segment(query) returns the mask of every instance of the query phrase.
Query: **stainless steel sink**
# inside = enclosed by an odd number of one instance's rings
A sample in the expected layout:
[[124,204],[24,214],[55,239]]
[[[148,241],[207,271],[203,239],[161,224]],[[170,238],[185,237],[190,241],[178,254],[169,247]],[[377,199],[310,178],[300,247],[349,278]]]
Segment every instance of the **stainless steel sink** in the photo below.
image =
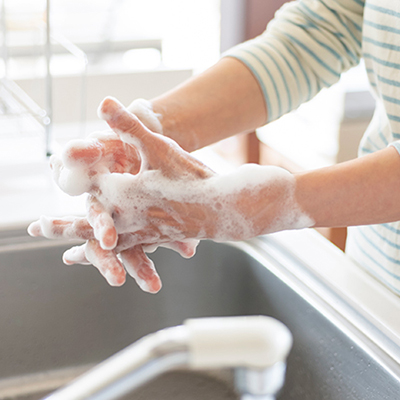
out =
[[[299,259],[290,255],[290,245],[281,244],[272,237],[256,239],[247,243],[223,244],[204,242],[200,245],[196,256],[189,260],[183,259],[171,251],[160,249],[152,256],[163,281],[163,288],[157,296],[143,293],[130,278],[122,288],[110,288],[94,268],[86,266],[64,266],[61,261],[61,254],[71,244],[29,238],[20,230],[0,232],[0,399],[35,400],[65,384],[85,370],[108,357],[145,335],[163,328],[180,324],[187,318],[214,316],[249,315],[266,315],[274,317],[288,326],[294,336],[294,347],[288,359],[286,382],[279,399],[289,400],[400,399],[400,367],[394,355],[372,340],[367,329],[378,330],[368,321],[363,321],[356,309],[328,287],[326,299],[321,297],[321,291],[314,291],[295,275],[303,276],[307,266]],[[131,394],[129,399],[236,399],[237,395],[232,387],[230,371],[209,371],[205,373],[186,371],[178,371],[162,377]],[[339,302],[347,308],[348,315],[341,314],[336,306]],[[400,348],[388,338],[384,338],[395,353]],[[327,298],[336,299],[334,304],[327,302]],[[357,324],[350,319],[355,316]]]

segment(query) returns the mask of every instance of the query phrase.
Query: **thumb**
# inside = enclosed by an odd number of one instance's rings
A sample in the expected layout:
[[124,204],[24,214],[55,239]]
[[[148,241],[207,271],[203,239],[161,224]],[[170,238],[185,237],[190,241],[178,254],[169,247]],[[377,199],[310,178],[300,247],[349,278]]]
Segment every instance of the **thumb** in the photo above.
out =
[[99,116],[106,121],[111,128],[125,141],[132,144],[140,150],[145,157],[151,168],[161,170],[164,175],[171,178],[178,177],[189,174],[199,178],[205,178],[214,174],[210,169],[180,148],[178,144],[171,139],[153,132],[146,128],[136,116],[132,114],[120,103],[115,99],[108,97],[104,99],[99,108]]

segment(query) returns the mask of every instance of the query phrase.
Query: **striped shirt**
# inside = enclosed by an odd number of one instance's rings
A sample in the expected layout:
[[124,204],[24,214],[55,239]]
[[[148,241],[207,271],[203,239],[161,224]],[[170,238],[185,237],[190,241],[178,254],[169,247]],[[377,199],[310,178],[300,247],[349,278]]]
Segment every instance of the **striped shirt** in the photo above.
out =
[[[323,88],[328,87],[337,82],[343,72],[358,64],[361,58],[364,59],[371,88],[377,100],[377,106],[371,122],[360,143],[359,156],[365,155],[393,144],[400,153],[400,0],[299,0],[288,3],[278,11],[274,20],[270,22],[265,32],[260,36],[234,48],[225,54],[239,59],[248,66],[260,84],[268,111],[269,122],[292,110],[311,98]],[[391,223],[350,228],[345,252],[393,291],[400,295],[400,221]]]

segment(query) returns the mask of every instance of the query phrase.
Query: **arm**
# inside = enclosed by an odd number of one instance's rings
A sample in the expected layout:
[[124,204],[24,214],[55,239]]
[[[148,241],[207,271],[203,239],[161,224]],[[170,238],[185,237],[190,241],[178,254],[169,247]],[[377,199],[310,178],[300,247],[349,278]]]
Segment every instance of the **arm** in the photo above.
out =
[[[356,63],[360,52],[359,40],[360,32],[356,32],[356,22],[362,18],[362,4],[353,0],[302,0],[291,4],[270,31],[258,41],[245,45],[222,60],[214,67],[174,90],[152,101],[149,109],[142,108],[143,115],[149,114],[150,121],[161,128],[154,130],[172,138],[185,149],[191,151],[237,133],[249,131],[296,107],[323,87],[333,83],[343,71]],[[67,237],[77,237],[89,240],[87,247],[71,255],[70,262],[85,262],[90,259],[107,276],[118,276],[114,283],[121,284],[124,280],[123,268],[116,256],[117,251],[128,250],[134,276],[138,269],[149,271],[151,267],[142,250],[142,245],[175,242],[178,238],[178,249],[182,246],[181,240],[186,237],[207,238],[221,240],[247,238],[259,234],[278,230],[299,228],[312,225],[313,210],[305,191],[298,191],[302,186],[290,174],[267,167],[258,167],[256,174],[259,179],[264,174],[265,182],[259,181],[252,188],[236,186],[229,199],[228,215],[232,217],[231,206],[235,208],[242,230],[230,229],[222,233],[215,229],[220,213],[208,207],[210,218],[206,218],[207,226],[200,226],[184,231],[180,228],[175,230],[178,236],[161,236],[156,223],[143,229],[144,238],[137,237],[125,247],[111,249],[118,237],[111,216],[119,214],[103,208],[101,203],[93,202],[87,217],[93,222],[81,221],[85,230],[74,230],[74,222],[62,221],[58,223],[49,222],[52,235],[62,235],[68,230]],[[194,207],[187,198],[182,211],[180,202],[174,201],[166,208],[175,211],[179,218],[171,220],[169,213],[163,214],[167,221],[175,223],[188,214],[190,206],[201,223],[203,212],[208,212],[202,205]],[[334,75],[322,68],[310,55],[308,51],[313,46],[334,69]],[[34,236],[47,233],[36,223],[30,230]],[[181,158],[201,171],[203,167],[196,165],[195,161],[185,156]],[[173,156],[170,164],[164,171],[165,176],[175,168]],[[225,185],[225,178],[218,178],[216,189]],[[152,291],[159,289],[159,279],[155,279]],[[104,147],[98,155],[101,161],[107,152]],[[302,9],[305,4],[317,8],[311,11]],[[300,45],[291,39],[301,36],[303,40]],[[104,232],[111,232],[110,239],[106,244]],[[153,209],[157,222],[160,216],[157,207]],[[112,166],[120,162],[118,158],[110,160]],[[218,204],[211,197],[208,206]],[[94,237],[103,242],[101,247]],[[97,162],[89,157],[88,163]],[[299,206],[296,196],[302,201]],[[292,37],[287,36],[285,32],[290,32]],[[243,57],[244,52],[251,57]],[[188,254],[194,251],[183,250]],[[108,166],[104,170],[113,170]]]
[[[146,131],[135,122],[130,121],[140,127],[124,134],[129,135],[143,132],[149,144],[144,146],[154,150],[147,153],[151,165],[162,171],[162,196],[154,196],[151,192],[160,190],[158,178],[153,182],[145,177],[139,181],[127,176],[124,183],[117,175],[109,175],[104,190],[115,180],[126,186],[123,190],[132,200],[136,196],[147,199],[140,213],[141,217],[138,226],[137,201],[116,205],[125,228],[116,248],[117,253],[141,244],[154,244],[188,239],[241,240],[264,234],[287,229],[297,229],[311,226],[320,227],[350,226],[383,223],[400,219],[400,156],[393,146],[359,159],[314,171],[293,175],[279,168],[267,166],[245,166],[226,176],[216,176],[187,154],[182,153],[179,148],[167,150],[170,144]],[[63,236],[71,238],[94,239],[93,229],[86,223],[59,219],[43,221],[33,227],[35,235]],[[102,189],[105,203],[109,202],[111,214],[115,206],[113,198]],[[85,261],[81,253],[72,257],[71,262]],[[123,114],[126,121],[131,120],[129,114]],[[176,168],[178,162],[182,162],[182,167]],[[130,224],[135,227],[129,234]],[[179,178],[183,172],[183,181]],[[153,172],[150,176],[156,177]]]
[[[400,197],[400,158],[396,149],[390,147],[363,158],[331,167],[296,175],[275,167],[250,165],[244,166],[229,175],[217,176],[166,138],[152,133],[116,103],[109,100],[104,104],[108,109],[106,120],[128,143],[132,140],[139,144],[150,169],[142,171],[137,177],[129,174],[105,174],[105,180],[88,175],[89,187],[94,187],[97,181],[99,199],[108,215],[115,215],[115,224],[121,234],[115,249],[103,250],[94,239],[97,235],[87,221],[72,219],[41,220],[31,225],[30,233],[36,236],[79,238],[89,240],[85,246],[67,252],[64,258],[67,263],[85,263],[89,261],[98,267],[111,284],[122,284],[125,279],[124,269],[117,256],[120,252],[126,268],[146,288],[156,292],[161,286],[152,264],[143,253],[142,246],[179,242],[180,250],[190,256],[191,249],[183,249],[186,239],[243,240],[262,234],[288,229],[297,229],[312,226],[345,226],[386,222],[400,219],[399,203]],[[81,163],[75,164],[74,153],[64,156],[69,168],[77,168],[81,176],[85,176],[85,165]],[[126,202],[125,197],[119,198],[118,193],[124,193],[130,201]],[[112,190],[118,186],[119,191]]]
[[162,126],[162,133],[174,140],[187,151],[192,151],[239,133],[249,132],[264,124],[267,119],[267,113],[263,96],[259,84],[251,72],[241,61],[230,57],[221,59],[217,64],[201,74],[191,79],[173,90],[152,100],[153,111],[159,116]]
[[300,0],[290,3],[279,12],[264,34],[229,51],[216,65],[173,90],[151,101],[151,106],[161,122],[163,135],[170,137],[186,150],[191,151],[236,134],[250,131],[296,108],[302,103],[310,99],[322,89],[338,81],[340,74],[358,63],[361,56],[361,28],[363,12],[363,2],[359,0]]
[[302,173],[296,176],[296,198],[300,206],[315,222],[315,227],[339,227],[374,224],[392,222],[400,219],[400,155],[394,147],[389,147],[369,155],[344,163],[309,172]]

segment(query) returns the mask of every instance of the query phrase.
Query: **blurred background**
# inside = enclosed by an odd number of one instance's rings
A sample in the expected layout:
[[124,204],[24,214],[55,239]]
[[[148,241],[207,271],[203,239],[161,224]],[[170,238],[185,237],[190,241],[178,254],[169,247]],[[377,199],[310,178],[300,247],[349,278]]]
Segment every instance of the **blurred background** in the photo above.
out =
[[[96,114],[98,105],[105,96],[114,96],[126,105],[138,97],[149,99],[166,91],[215,63],[223,51],[238,43],[256,36],[262,32],[284,0],[17,0],[1,0],[0,37],[1,52],[0,75],[0,200],[4,206],[0,215],[0,224],[10,224],[35,218],[44,200],[50,213],[66,213],[72,201],[64,199],[48,181],[48,155],[60,148],[70,139],[78,138],[105,127]],[[235,165],[250,162],[280,165],[294,172],[329,165],[355,157],[359,140],[372,115],[375,104],[368,90],[368,83],[362,64],[344,75],[340,82],[291,113],[253,133],[229,139],[212,147],[211,151],[221,159]],[[323,233],[340,246],[346,234],[341,230],[338,237],[330,230]],[[32,199],[31,206],[26,207],[26,194]]]
[[[3,82],[1,95],[2,115],[0,135],[7,138],[24,135],[24,145],[28,137],[37,136],[40,147],[40,128],[36,123],[38,110],[20,92],[16,93],[14,82],[51,118],[51,136],[49,147],[54,147],[60,142],[75,136],[82,136],[94,129],[91,123],[97,120],[96,110],[101,100],[107,95],[113,95],[127,105],[137,97],[151,98],[178,84],[192,75],[194,71],[203,69],[215,62],[219,55],[219,35],[220,18],[219,1],[213,0],[196,1],[174,0],[169,1],[157,0],[136,1],[128,0],[43,0],[39,1],[19,0],[2,0],[2,53],[1,76],[7,78],[7,82]],[[3,147],[1,163],[15,161],[16,153],[7,151]],[[43,151],[31,151],[22,158],[36,160],[42,156]],[[29,118],[28,111],[34,118]]]

